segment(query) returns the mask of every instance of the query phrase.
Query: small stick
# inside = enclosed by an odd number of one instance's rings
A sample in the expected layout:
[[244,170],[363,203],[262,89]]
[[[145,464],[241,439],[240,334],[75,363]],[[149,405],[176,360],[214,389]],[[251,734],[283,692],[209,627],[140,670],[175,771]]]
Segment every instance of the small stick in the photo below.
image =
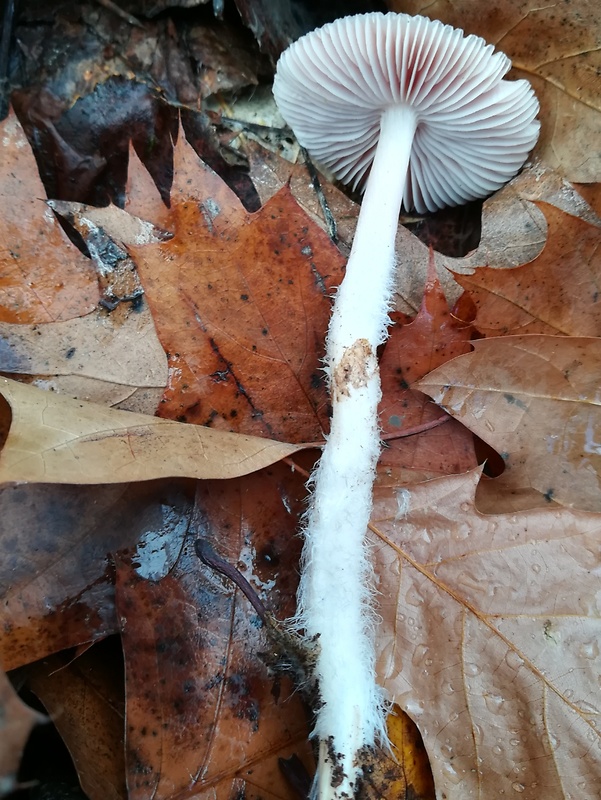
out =
[[305,148],[301,146],[301,151],[303,155],[304,161],[325,220],[328,230],[329,237],[334,244],[338,243],[337,226],[336,221],[330,209],[322,189],[318,174],[314,166],[309,154]]

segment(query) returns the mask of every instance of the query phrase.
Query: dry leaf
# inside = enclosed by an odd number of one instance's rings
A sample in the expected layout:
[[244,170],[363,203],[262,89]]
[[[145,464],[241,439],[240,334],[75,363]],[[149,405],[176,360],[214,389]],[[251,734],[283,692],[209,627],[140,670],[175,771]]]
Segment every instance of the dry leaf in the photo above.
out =
[[[42,376],[52,384],[53,377],[92,378],[99,386],[110,384],[105,390],[114,389],[119,402],[137,388],[161,389],[167,384],[167,365],[164,353],[156,335],[150,312],[130,312],[124,319],[117,321],[115,316],[100,309],[91,314],[68,321],[33,325],[0,323],[1,371],[14,374]],[[83,392],[89,394],[90,382],[82,381]],[[80,399],[97,399],[77,394]],[[75,379],[70,385],[77,389],[78,383]]]
[[547,241],[541,254],[532,263],[509,270],[480,268],[471,276],[455,275],[456,279],[468,292],[478,311],[474,324],[486,336],[533,333],[562,334],[577,336],[601,336],[601,304],[599,300],[601,273],[600,229],[590,223],[569,215],[546,203],[538,203],[546,218],[548,225]]
[[159,411],[162,416],[275,438],[311,441],[322,437],[327,424],[327,400],[320,363],[331,305],[330,292],[342,276],[342,257],[320,229],[302,211],[285,188],[257,213],[249,214],[222,180],[202,164],[181,133],[174,154],[175,174],[168,225],[175,237],[165,244],[131,248],[157,325],[159,337],[169,356],[170,384]]
[[601,181],[601,152],[598,145],[601,126],[601,58],[601,7],[596,0],[565,0],[544,4],[531,0],[501,0],[495,3],[474,3],[470,0],[455,0],[452,4],[441,0],[387,0],[389,9],[414,14],[424,14],[483,37],[508,55],[515,66],[511,76],[526,78],[531,82],[541,103],[542,131],[536,154],[551,166],[561,169],[570,180],[584,182]]
[[594,800],[601,794],[599,678],[601,674],[599,593],[601,516],[561,509],[492,516],[480,515],[473,502],[479,471],[447,477],[408,487],[377,489],[373,519],[372,549],[379,579],[378,673],[390,696],[415,720],[422,734],[434,774],[437,796],[449,800],[518,796],[524,800]]
[[0,797],[10,794],[17,786],[16,779],[22,753],[32,728],[37,724],[44,721],[44,717],[21,701],[3,670],[0,666]]
[[591,511],[601,510],[601,445],[596,441],[601,424],[599,377],[601,373],[601,339],[531,335],[479,340],[473,343],[475,351],[446,363],[417,383],[418,387],[501,454],[505,463],[505,472],[494,481],[496,491],[518,492],[533,487],[548,500]]
[[28,481],[33,482],[86,484],[103,483],[122,483],[166,477],[229,478],[255,471],[297,451],[298,446],[159,419],[149,416],[111,409],[58,395],[0,377],[0,391],[9,405],[12,415],[8,436],[0,455],[0,482]]
[[0,221],[0,238],[2,245],[0,256],[0,319],[4,322],[50,322],[69,319],[91,312],[98,301],[98,289],[96,277],[89,261],[70,243],[53,214],[43,202],[45,193],[29,143],[15,115],[12,111],[0,125],[0,159],[2,166],[0,177],[0,203],[2,210]]

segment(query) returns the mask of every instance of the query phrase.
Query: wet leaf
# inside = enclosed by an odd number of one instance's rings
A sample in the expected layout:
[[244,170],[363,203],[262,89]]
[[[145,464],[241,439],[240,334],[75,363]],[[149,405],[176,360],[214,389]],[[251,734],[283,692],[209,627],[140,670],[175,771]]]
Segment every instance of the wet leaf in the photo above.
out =
[[190,509],[183,486],[169,482],[145,482],[141,484],[85,487],[52,485],[7,485],[0,488],[0,585],[3,589],[0,611],[0,661],[6,669],[14,669],[62,650],[100,639],[118,630],[114,601],[114,568],[111,553],[132,545],[142,536],[166,536],[188,525]]
[[600,228],[590,223],[565,213],[547,203],[539,203],[548,223],[547,241],[541,254],[531,263],[509,270],[503,270],[481,267],[471,276],[456,275],[456,280],[468,291],[478,311],[474,323],[479,331],[487,336],[534,333],[561,334],[576,336],[601,336],[601,305],[599,298],[601,275]]
[[327,400],[320,363],[330,311],[330,293],[342,276],[343,258],[321,230],[306,216],[285,188],[254,215],[245,211],[234,193],[198,159],[181,134],[175,152],[175,175],[168,226],[175,236],[164,244],[131,248],[156,322],[159,337],[169,356],[170,384],[159,410],[160,415],[225,429],[296,441],[320,439],[327,424]]
[[[438,276],[449,302],[455,302],[462,291],[451,275],[470,275],[481,265],[497,268],[515,267],[530,261],[540,254],[546,242],[546,222],[543,214],[532,201],[542,201],[593,224],[600,221],[581,195],[556,172],[543,164],[537,163],[523,171],[505,187],[483,202],[481,237],[477,248],[465,256],[456,258],[434,252]],[[288,182],[295,198],[304,210],[323,227],[328,229],[315,189],[308,179],[307,167],[303,164],[292,165],[276,155],[250,143],[244,148],[249,157],[252,175],[263,203]],[[395,304],[398,311],[413,315],[419,310],[427,277],[428,247],[401,225],[397,233],[398,266],[395,289]],[[326,203],[335,222],[340,250],[348,257],[360,207],[322,177],[321,186]],[[431,229],[440,232],[436,220],[430,220]]]
[[[416,318],[407,324],[394,324],[380,362],[383,396],[379,409],[383,436],[386,443],[379,462],[383,466],[394,469],[394,481],[413,481],[448,473],[465,472],[476,465],[472,435],[464,426],[448,418],[421,392],[411,388],[414,383],[433,369],[460,354],[470,352],[471,327],[452,317],[442,289],[437,279],[433,261],[431,257],[430,274],[425,286],[422,305]],[[445,421],[442,425],[427,429],[438,421]],[[423,431],[409,436],[412,430],[418,431],[425,427]]]
[[74,484],[120,483],[167,477],[230,478],[257,470],[297,451],[298,446],[179,423],[150,416],[115,410],[54,394],[1,377],[0,390],[12,413],[9,432],[0,454],[0,481],[9,482],[21,481]]
[[601,67],[601,7],[593,0],[568,0],[542,5],[534,0],[506,0],[496,4],[480,3],[476,6],[469,0],[460,0],[451,4],[438,0],[434,3],[421,0],[387,0],[389,9],[414,14],[421,13],[483,37],[506,53],[514,63],[513,77],[525,77],[531,82],[541,103],[540,118],[543,123],[537,154],[551,166],[560,168],[569,179],[582,182],[599,181],[601,177],[601,156],[597,145],[600,127]]
[[274,684],[260,655],[274,649],[254,609],[232,582],[198,560],[193,542],[200,537],[231,565],[241,571],[271,612],[282,619],[293,612],[300,541],[295,535],[297,518],[305,493],[302,476],[291,476],[290,469],[279,465],[236,481],[199,483],[194,519],[189,531],[181,530],[177,540],[163,538],[163,550],[157,553],[158,540],[142,540],[132,554],[120,556],[117,563],[117,606],[121,624],[126,667],[127,707],[127,758],[129,798],[212,797],[225,800],[242,791],[247,798],[287,799],[292,796],[277,766],[277,759],[298,752],[309,769],[312,761],[307,746],[307,722],[300,698],[286,678]]
[[96,278],[88,260],[70,243],[54,216],[44,203],[45,194],[30,146],[15,115],[11,113],[0,125],[0,159],[3,167],[0,173],[0,201],[3,211],[0,221],[0,235],[3,245],[0,255],[0,320],[4,322],[50,322],[69,319],[91,312],[98,300],[98,290]]
[[528,800],[566,800],[576,791],[579,798],[594,800],[601,790],[601,765],[597,756],[600,739],[598,678],[601,669],[598,588],[601,516],[564,509],[527,511],[519,515],[480,515],[473,502],[479,471],[460,476],[451,476],[408,487],[391,487],[377,491],[373,518],[372,546],[379,577],[379,612],[383,620],[378,635],[378,673],[387,690],[418,724],[431,761],[438,796],[458,800],[471,796],[519,796]]
[[601,511],[600,460],[601,449],[597,441],[601,418],[598,377],[601,371],[601,339],[531,335],[479,340],[473,343],[475,351],[445,364],[417,383],[418,387],[501,454],[505,463],[505,473],[494,481],[496,493],[517,492],[534,488],[548,501],[593,511]]
[[10,794],[17,786],[16,779],[23,749],[33,727],[37,724],[44,721],[44,717],[21,701],[3,670],[0,667],[0,797]]

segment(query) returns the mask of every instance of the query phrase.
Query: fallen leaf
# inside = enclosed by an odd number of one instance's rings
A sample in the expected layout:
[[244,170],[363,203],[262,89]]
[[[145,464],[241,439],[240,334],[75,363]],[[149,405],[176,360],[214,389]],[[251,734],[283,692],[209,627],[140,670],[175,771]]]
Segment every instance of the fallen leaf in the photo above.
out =
[[[498,269],[518,266],[530,261],[540,254],[546,242],[546,224],[544,215],[532,201],[543,201],[592,224],[598,224],[599,220],[585,200],[557,173],[544,164],[537,163],[526,168],[507,185],[483,203],[480,243],[476,249],[459,259],[434,252],[438,276],[449,302],[455,302],[460,295],[460,287],[453,278],[465,274],[469,275],[483,265]],[[305,164],[291,165],[278,156],[248,142],[245,150],[249,157],[252,176],[263,203],[288,182],[295,198],[306,212],[326,230],[327,224],[315,190],[309,179]],[[427,279],[428,247],[401,225],[397,233],[396,251],[399,255],[395,289],[395,309],[403,313],[416,314],[420,307],[424,284]],[[346,257],[350,251],[360,206],[322,178],[321,188],[337,229],[339,247]]]
[[243,793],[246,798],[286,799],[292,797],[277,767],[277,758],[300,752],[308,768],[311,763],[307,724],[301,700],[287,679],[275,687],[260,656],[274,647],[252,606],[232,582],[198,560],[193,543],[199,536],[246,578],[273,615],[283,619],[293,614],[300,541],[294,534],[305,495],[303,478],[278,464],[267,470],[235,481],[199,483],[195,514],[190,528],[181,530],[177,538],[156,536],[140,541],[133,553],[118,555],[116,593],[126,667],[127,715],[127,758],[129,798],[139,800],[151,795],[159,800],[176,796],[225,800]]
[[575,188],[586,200],[599,216],[601,216],[601,182],[596,183],[582,184],[577,184]]
[[17,775],[22,753],[30,733],[34,726],[45,720],[43,716],[29,707],[20,699],[6,675],[0,666],[0,797],[7,795],[17,788]]
[[600,228],[545,203],[538,203],[548,223],[547,241],[541,254],[531,263],[509,270],[503,270],[481,267],[471,276],[455,275],[456,281],[468,291],[478,311],[474,324],[480,332],[488,336],[531,333],[560,334],[575,336],[601,336],[601,305],[599,301],[601,277],[601,252],[599,248]]
[[119,668],[119,659],[113,651],[119,642],[112,640],[113,652],[104,645],[88,649],[84,654],[69,662],[64,654],[45,659],[35,664],[26,671],[27,686],[40,700],[51,717],[73,760],[82,789],[89,800],[125,800],[127,793],[125,782],[123,672]]
[[49,322],[73,318],[90,312],[98,301],[98,288],[96,278],[89,262],[69,241],[52,213],[44,204],[45,193],[29,143],[15,115],[12,111],[0,125],[0,159],[3,166],[0,176],[0,202],[3,211],[0,221],[0,239],[3,245],[0,255],[0,321],[16,323]]
[[330,293],[342,276],[342,257],[320,229],[302,212],[286,188],[254,214],[247,213],[229,187],[200,161],[181,133],[174,154],[175,173],[168,226],[175,234],[169,242],[143,247],[130,247],[157,325],[158,335],[169,356],[170,384],[158,412],[161,416],[275,438],[312,441],[322,437],[327,425],[327,400],[320,362],[331,305]]
[[[167,366],[164,352],[157,338],[151,316],[141,308],[139,312],[133,311],[118,323],[114,316],[100,309],[85,316],[62,322],[29,325],[23,324],[18,325],[0,322],[0,350],[2,371],[18,375],[38,375],[49,381],[60,376],[65,377],[94,379],[98,385],[110,383],[120,401],[137,388],[162,390],[167,382]],[[88,387],[90,383],[84,381],[81,386]],[[71,385],[78,386],[75,380]]]
[[[294,197],[304,211],[327,232],[328,224],[314,186],[310,180],[306,163],[293,165],[277,155],[249,141],[245,148],[249,158],[252,177],[263,203],[268,202],[283,186],[288,186]],[[397,230],[396,250],[399,254],[397,274],[395,281],[395,307],[398,312],[413,315],[418,312],[422,298],[424,284],[427,278],[428,248],[401,225]],[[346,259],[349,255],[353,240],[360,206],[320,175],[320,186],[328,211],[328,217],[334,220],[338,247]],[[440,261],[441,256],[436,255],[438,276],[448,297],[456,299],[460,291],[450,273]]]
[[564,509],[527,511],[519,515],[481,515],[475,508],[474,493],[480,476],[477,470],[465,475],[445,477],[417,485],[379,489],[376,493],[371,541],[379,582],[378,674],[389,695],[414,719],[422,734],[434,775],[437,797],[458,800],[473,797],[519,796],[525,800],[597,799],[601,791],[599,676],[601,672],[599,594],[601,516]]
[[7,669],[14,669],[62,650],[101,639],[119,630],[114,604],[114,567],[110,553],[132,545],[143,536],[162,531],[166,537],[189,525],[190,505],[183,484],[156,481],[135,484],[81,487],[46,484],[36,485],[21,484],[0,486],[0,584],[3,588],[0,609],[0,663]]
[[[455,319],[451,314],[443,291],[437,279],[433,259],[431,255],[429,276],[425,286],[421,308],[415,319],[409,323],[393,325],[380,362],[383,396],[379,409],[382,432],[386,445],[381,455],[380,462],[381,467],[394,468],[394,481],[414,482],[417,472],[420,479],[451,473],[464,472],[476,466],[472,435],[464,426],[447,417],[421,392],[411,388],[414,383],[433,369],[460,354],[470,352],[471,327]],[[430,425],[443,420],[445,424],[427,429]],[[421,427],[426,429],[410,436],[412,430],[420,431]]]
[[12,414],[9,432],[0,454],[0,482],[25,481],[72,484],[122,483],[168,477],[229,478],[255,471],[297,451],[300,446],[159,419],[155,417],[111,409],[61,396],[0,377],[0,390]]
[[506,0],[494,4],[480,3],[476,5],[470,0],[460,0],[450,3],[440,0],[387,0],[389,9],[414,14],[424,14],[483,37],[506,53],[513,62],[512,77],[523,77],[531,82],[541,104],[540,118],[543,122],[540,140],[535,152],[550,166],[560,168],[570,180],[584,182],[601,181],[601,155],[598,144],[600,126],[601,68],[601,8],[595,0],[566,0],[542,5],[534,0]]
[[473,342],[474,352],[445,363],[415,385],[500,453],[505,463],[505,472],[493,481],[497,495],[535,488],[546,500],[591,511],[601,511],[601,447],[596,441],[601,420],[598,376],[601,372],[601,339],[577,337],[532,335],[486,339]]

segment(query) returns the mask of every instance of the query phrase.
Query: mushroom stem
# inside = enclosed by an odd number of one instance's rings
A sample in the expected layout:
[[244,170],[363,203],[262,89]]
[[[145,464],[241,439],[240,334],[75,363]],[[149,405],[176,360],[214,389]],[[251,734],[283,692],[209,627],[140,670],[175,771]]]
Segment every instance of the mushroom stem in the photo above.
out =
[[365,536],[372,508],[372,489],[380,448],[378,410],[381,390],[376,348],[386,339],[395,265],[395,239],[416,122],[414,112],[403,106],[388,109],[382,115],[380,137],[368,181],[345,277],[337,295],[328,334],[326,357],[333,408],[330,434],[312,481],[314,489],[305,525],[304,565],[299,593],[299,621],[309,638],[318,637],[319,650],[316,669],[322,705],[317,714],[315,732],[321,742],[314,796],[322,800],[356,796],[362,749],[387,740],[381,692],[375,681],[372,587],[373,577],[366,553]]

